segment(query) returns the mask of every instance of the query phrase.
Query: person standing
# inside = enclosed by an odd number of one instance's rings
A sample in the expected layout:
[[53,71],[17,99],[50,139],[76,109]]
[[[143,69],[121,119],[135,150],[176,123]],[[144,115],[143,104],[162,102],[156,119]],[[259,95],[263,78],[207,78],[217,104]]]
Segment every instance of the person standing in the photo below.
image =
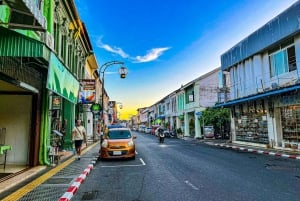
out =
[[72,139],[75,145],[75,149],[77,154],[77,159],[80,160],[81,152],[82,145],[83,141],[86,141],[86,129],[81,124],[81,120],[77,119],[75,123],[76,124],[72,131]]

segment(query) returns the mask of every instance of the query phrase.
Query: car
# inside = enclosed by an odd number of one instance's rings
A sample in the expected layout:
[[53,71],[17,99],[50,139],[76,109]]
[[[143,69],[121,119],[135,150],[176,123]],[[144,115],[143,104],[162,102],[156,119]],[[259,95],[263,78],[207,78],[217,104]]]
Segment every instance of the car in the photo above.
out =
[[135,142],[136,136],[132,134],[130,129],[128,128],[113,128],[109,129],[107,134],[105,135],[102,144],[101,142],[100,153],[100,159],[107,159],[122,158],[135,159]]
[[145,132],[146,126],[142,125],[140,125],[138,131],[141,132]]
[[124,126],[120,124],[113,124],[106,126],[109,128],[107,129],[118,128],[123,128]]
[[215,137],[214,133],[214,129],[213,126],[204,126],[204,137],[207,138],[214,138]]
[[145,133],[151,133],[152,128],[150,127],[146,127],[145,129]]

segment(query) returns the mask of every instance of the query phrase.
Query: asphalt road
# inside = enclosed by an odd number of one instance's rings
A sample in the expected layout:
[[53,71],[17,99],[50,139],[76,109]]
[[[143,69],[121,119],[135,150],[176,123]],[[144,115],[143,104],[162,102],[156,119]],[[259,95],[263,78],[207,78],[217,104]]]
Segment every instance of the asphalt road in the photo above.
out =
[[136,144],[137,155],[135,160],[98,161],[93,170],[71,200],[135,201],[251,201],[300,201],[300,161],[286,158],[282,158],[219,148],[201,143],[169,138],[166,139],[164,144],[159,144],[157,138],[151,135],[133,132],[137,135]]

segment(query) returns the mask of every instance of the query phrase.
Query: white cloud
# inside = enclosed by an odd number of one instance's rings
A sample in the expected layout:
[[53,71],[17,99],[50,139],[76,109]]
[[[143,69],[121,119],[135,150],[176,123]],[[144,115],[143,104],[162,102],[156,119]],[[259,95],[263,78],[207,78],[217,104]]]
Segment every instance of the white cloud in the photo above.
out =
[[170,49],[170,47],[165,47],[163,48],[154,48],[150,50],[149,50],[147,54],[143,56],[136,56],[134,59],[134,61],[140,63],[145,62],[149,62],[155,60],[160,56],[162,55],[164,51],[166,51]]
[[106,44],[105,45],[102,41],[102,37],[100,37],[97,42],[96,45],[97,43],[97,47],[104,49],[109,52],[111,52],[119,55],[123,58],[128,58],[129,56],[128,54],[124,52],[121,48],[117,47],[111,47],[110,45]]
[[98,41],[96,43],[97,47],[101,48],[109,52],[111,52],[115,54],[117,54],[123,58],[129,58],[134,61],[132,62],[139,63],[148,62],[156,60],[157,58],[163,54],[163,52],[168,50],[172,47],[154,48],[148,51],[146,55],[142,56],[138,56],[134,57],[129,56],[126,52],[124,52],[122,48],[118,47],[113,47],[107,44],[104,44],[102,41],[102,37],[99,37]]

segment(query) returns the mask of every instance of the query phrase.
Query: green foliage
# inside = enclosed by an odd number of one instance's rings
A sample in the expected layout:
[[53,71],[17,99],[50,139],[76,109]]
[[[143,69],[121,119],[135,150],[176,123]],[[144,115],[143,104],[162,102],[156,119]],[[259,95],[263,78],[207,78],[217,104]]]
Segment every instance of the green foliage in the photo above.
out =
[[204,118],[204,124],[206,125],[210,125],[214,126],[215,129],[219,129],[226,123],[230,122],[230,110],[227,108],[209,108],[202,112],[202,116],[201,119]]
[[179,134],[182,134],[182,132],[181,128],[178,128],[176,132]]

